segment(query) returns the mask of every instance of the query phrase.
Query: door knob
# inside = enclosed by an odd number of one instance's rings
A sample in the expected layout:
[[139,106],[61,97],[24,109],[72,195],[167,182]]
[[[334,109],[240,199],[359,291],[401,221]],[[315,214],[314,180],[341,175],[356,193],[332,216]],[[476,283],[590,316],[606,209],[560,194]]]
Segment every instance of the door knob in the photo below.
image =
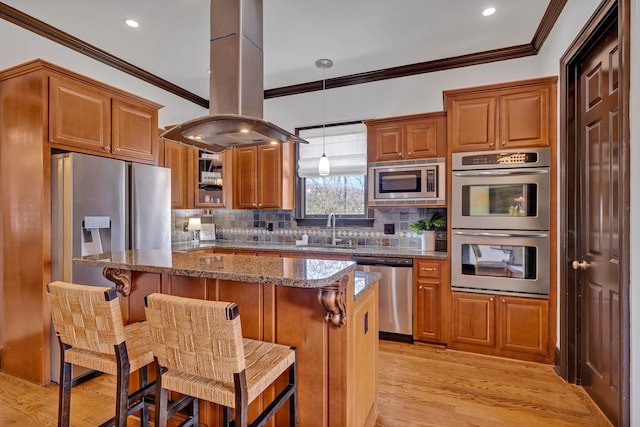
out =
[[583,260],[582,262],[577,262],[579,261],[575,260],[572,263],[572,267],[575,271],[576,270],[580,269],[584,271],[590,267],[590,264],[587,262]]

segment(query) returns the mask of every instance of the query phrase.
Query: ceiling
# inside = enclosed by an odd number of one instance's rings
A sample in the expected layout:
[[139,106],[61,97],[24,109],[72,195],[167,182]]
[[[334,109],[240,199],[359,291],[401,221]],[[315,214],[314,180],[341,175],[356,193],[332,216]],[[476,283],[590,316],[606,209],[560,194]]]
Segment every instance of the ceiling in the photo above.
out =
[[[327,79],[503,48],[531,43],[549,4],[550,0],[265,0],[264,5],[264,89],[271,89],[321,80],[323,72],[314,66],[317,58],[331,58],[335,66],[325,72]],[[209,99],[209,0],[39,0],[4,0],[4,3],[205,99]],[[4,51],[0,63],[2,69],[23,62]],[[124,24],[124,18],[135,18],[141,26],[135,30]],[[482,11],[490,5],[498,10],[491,17],[482,17]],[[14,24],[0,19],[0,35]]]

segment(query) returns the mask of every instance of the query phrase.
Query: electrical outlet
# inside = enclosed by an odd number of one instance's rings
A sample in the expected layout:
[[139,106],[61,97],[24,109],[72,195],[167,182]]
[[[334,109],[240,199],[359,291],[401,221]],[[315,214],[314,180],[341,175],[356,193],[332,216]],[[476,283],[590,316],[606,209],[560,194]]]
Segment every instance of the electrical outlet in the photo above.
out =
[[268,223],[267,224],[267,230],[269,231],[273,231],[273,224],[274,223],[270,222]]

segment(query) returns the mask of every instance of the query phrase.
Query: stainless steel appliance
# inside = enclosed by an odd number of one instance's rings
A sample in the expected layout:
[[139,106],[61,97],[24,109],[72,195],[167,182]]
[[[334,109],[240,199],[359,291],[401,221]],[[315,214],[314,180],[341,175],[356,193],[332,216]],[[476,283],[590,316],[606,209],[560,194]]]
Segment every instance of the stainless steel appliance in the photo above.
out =
[[369,163],[368,171],[369,187],[369,197],[368,204],[372,206],[379,205],[443,205],[446,201],[446,194],[445,177],[446,173],[445,162],[443,158]]
[[549,148],[542,148],[507,152],[453,153],[452,158],[452,182],[451,219],[452,227],[461,228],[535,230],[548,230],[550,217],[549,210],[550,170]]
[[413,342],[413,259],[408,258],[356,256],[352,259],[358,264],[358,270],[380,274],[379,289],[379,338],[384,339],[408,342]]
[[456,229],[452,231],[451,280],[453,290],[471,292],[541,297],[549,296],[549,270],[539,266],[548,264],[549,256],[549,234],[545,231],[531,231],[513,230],[509,231],[491,230]]
[[[51,197],[52,209],[51,279],[81,284],[113,287],[112,283],[103,278],[102,268],[77,265],[71,261],[75,257],[134,249],[160,249],[170,251],[171,247],[170,169],[75,153],[52,155],[51,181],[52,185]],[[57,339],[52,338],[52,380],[59,381],[59,351]]]
[[503,152],[454,153],[452,157],[451,246],[451,286],[453,290],[472,292],[541,297],[548,297],[550,274],[548,270],[550,252],[550,240],[548,231],[550,222],[549,204],[550,166],[549,147]]

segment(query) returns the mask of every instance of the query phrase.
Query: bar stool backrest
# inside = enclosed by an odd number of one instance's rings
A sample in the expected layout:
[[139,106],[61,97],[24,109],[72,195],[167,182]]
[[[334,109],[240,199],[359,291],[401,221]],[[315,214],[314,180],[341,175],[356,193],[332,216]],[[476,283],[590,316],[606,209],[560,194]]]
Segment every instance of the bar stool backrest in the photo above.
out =
[[151,335],[152,350],[160,366],[188,374],[219,381],[233,382],[233,373],[239,373],[245,369],[245,359],[240,318],[237,305],[229,302],[210,301],[185,298],[163,294],[156,293],[146,296],[145,314]]
[[125,336],[121,310],[115,289],[110,288],[72,284],[64,282],[56,281],[47,285],[47,295],[51,309],[54,328],[63,343],[67,344],[74,348],[88,350],[111,355],[115,353],[115,346],[125,341]]

